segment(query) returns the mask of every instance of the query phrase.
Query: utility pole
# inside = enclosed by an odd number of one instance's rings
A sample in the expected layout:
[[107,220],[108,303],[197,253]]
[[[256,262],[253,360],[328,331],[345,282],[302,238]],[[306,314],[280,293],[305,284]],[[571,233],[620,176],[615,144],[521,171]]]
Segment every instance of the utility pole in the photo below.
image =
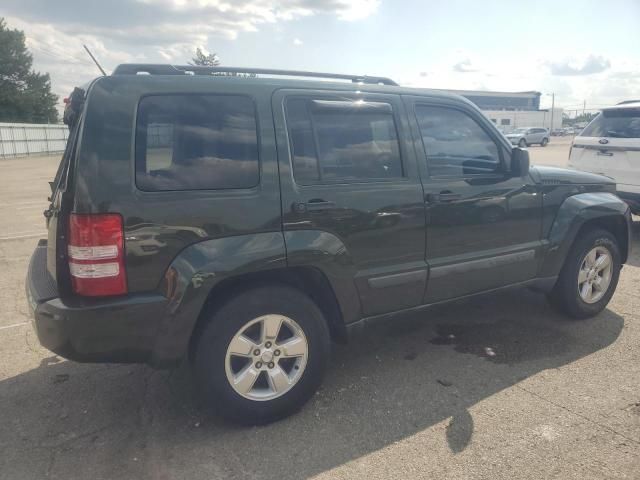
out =
[[552,93],[552,98],[551,117],[551,125],[549,131],[550,133],[553,129],[554,112],[555,100],[555,93]]
[[586,107],[586,98],[583,102],[583,114],[582,114],[584,118]]

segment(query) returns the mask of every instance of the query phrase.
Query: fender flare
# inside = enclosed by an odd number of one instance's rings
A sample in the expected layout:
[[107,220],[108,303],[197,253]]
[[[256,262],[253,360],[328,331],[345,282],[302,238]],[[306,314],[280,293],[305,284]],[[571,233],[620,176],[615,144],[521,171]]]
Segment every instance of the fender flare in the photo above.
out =
[[[550,277],[559,275],[565,259],[581,228],[588,222],[599,219],[619,218],[623,220],[626,230],[627,240],[631,232],[630,224],[631,218],[628,205],[621,200],[614,194],[606,192],[593,192],[577,194],[566,198],[559,208],[550,230],[548,238],[548,248],[539,273],[539,277]],[[626,259],[631,241],[627,241],[627,251],[622,252],[623,263]]]
[[353,299],[357,301],[357,315],[360,306],[353,278],[352,264],[343,243],[333,235],[326,232],[304,231],[306,233],[276,231],[220,238],[207,240],[191,245],[178,254],[167,269],[158,290],[168,299],[166,313],[159,321],[151,362],[154,365],[174,364],[182,358],[188,350],[190,340],[201,313],[212,291],[224,281],[250,274],[282,270],[292,266],[306,266],[315,267],[325,275],[334,291],[345,322],[356,315],[353,306]]

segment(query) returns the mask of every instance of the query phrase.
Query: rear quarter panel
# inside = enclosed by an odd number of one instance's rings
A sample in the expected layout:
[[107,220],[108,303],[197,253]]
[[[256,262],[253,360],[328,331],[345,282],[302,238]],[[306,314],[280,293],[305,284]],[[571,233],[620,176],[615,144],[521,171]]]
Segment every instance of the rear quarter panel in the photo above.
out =
[[[208,240],[270,232],[281,232],[281,218],[277,168],[277,159],[272,118],[269,101],[273,87],[268,85],[246,84],[230,78],[167,76],[112,76],[99,79],[90,90],[81,145],[77,160],[77,172],[75,186],[74,211],[82,213],[121,213],[124,221],[127,277],[129,292],[141,292],[156,289],[173,259],[184,249],[190,245]],[[144,95],[169,93],[247,95],[253,99],[256,111],[259,143],[260,183],[257,187],[248,189],[144,192],[136,188],[134,177],[135,168],[134,151],[136,115],[139,100]]]

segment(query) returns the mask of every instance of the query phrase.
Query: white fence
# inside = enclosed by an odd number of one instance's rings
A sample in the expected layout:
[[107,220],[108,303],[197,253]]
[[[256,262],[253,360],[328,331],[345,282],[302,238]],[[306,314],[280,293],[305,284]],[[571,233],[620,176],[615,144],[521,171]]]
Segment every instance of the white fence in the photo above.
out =
[[13,157],[39,154],[60,153],[64,151],[68,135],[68,127],[64,125],[34,124],[0,123],[0,158]]

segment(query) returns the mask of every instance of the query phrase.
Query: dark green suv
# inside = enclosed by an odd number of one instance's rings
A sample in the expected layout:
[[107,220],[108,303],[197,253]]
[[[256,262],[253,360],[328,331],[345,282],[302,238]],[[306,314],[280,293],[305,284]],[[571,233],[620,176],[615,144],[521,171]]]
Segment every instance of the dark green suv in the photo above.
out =
[[51,205],[45,213],[49,236],[38,244],[29,268],[26,288],[41,345],[66,358],[92,362],[145,362],[162,368],[188,358],[211,405],[228,417],[244,423],[264,423],[292,413],[314,394],[326,369],[331,340],[345,341],[369,322],[453,299],[515,285],[531,286],[546,292],[553,303],[574,318],[596,315],[608,304],[629,251],[630,215],[628,207],[615,194],[615,183],[601,176],[547,167],[529,167],[528,151],[512,146],[477,108],[461,97],[420,89],[401,88],[388,79],[302,72],[153,65],[120,65],[114,73],[73,92],[64,115],[72,133],[52,187]]

